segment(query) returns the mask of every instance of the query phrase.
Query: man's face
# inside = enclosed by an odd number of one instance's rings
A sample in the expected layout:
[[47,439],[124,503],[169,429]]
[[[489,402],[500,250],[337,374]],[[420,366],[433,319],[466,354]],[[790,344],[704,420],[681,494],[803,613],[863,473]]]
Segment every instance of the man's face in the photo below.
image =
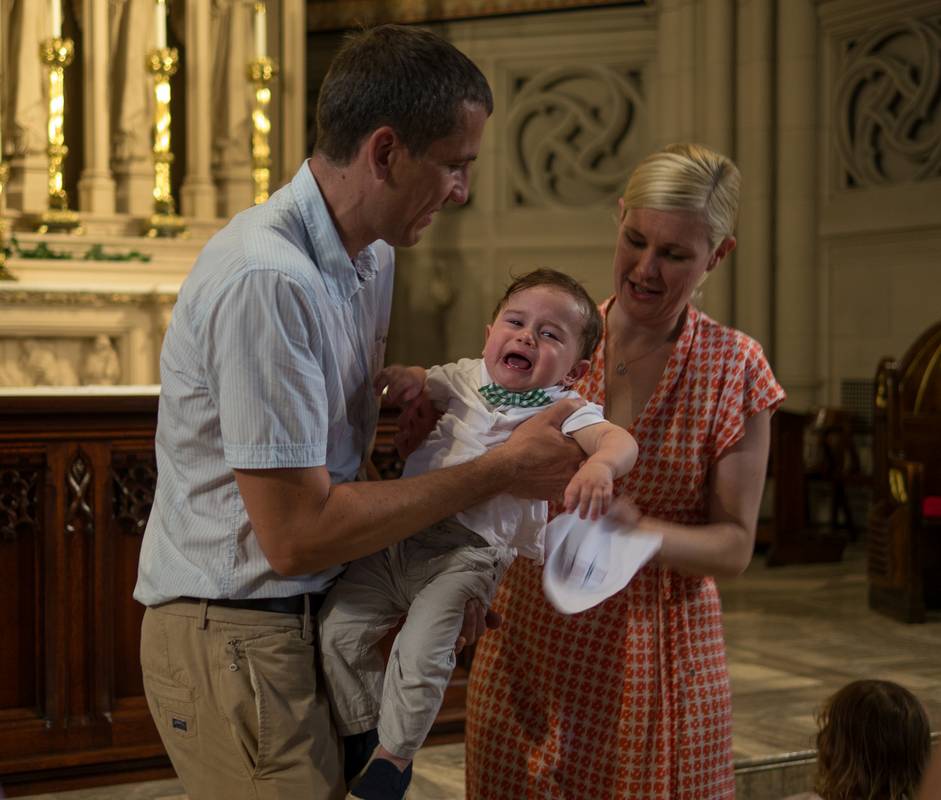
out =
[[477,158],[484,127],[488,117],[485,107],[475,104],[465,103],[457,125],[451,134],[432,143],[421,157],[413,157],[403,145],[390,170],[387,182],[389,192],[383,215],[385,221],[380,232],[380,237],[393,246],[408,247],[417,243],[437,212],[449,201],[459,204],[467,202],[470,164]]

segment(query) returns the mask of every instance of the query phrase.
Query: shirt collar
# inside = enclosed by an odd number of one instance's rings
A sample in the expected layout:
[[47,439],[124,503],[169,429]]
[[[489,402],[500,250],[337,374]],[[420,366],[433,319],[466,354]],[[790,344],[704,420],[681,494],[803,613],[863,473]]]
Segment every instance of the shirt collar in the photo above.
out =
[[323,277],[329,294],[338,302],[346,302],[367,282],[376,276],[378,269],[378,258],[371,244],[357,254],[355,261],[351,261],[330,215],[317,182],[310,168],[309,160],[305,160],[292,180],[292,188],[297,205],[313,245],[313,260]]

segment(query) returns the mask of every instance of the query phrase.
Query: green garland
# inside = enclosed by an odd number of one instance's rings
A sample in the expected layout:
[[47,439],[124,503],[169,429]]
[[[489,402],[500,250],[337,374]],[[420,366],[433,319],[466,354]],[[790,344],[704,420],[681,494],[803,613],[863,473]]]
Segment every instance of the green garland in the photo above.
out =
[[[27,259],[60,260],[78,260],[79,258],[70,252],[61,250],[52,250],[45,241],[40,241],[32,248],[22,248],[15,236],[10,238],[10,246],[3,247],[6,256]],[[80,259],[85,260],[123,262],[138,261],[147,263],[151,261],[151,255],[134,250],[122,253],[105,253],[103,244],[92,244]]]

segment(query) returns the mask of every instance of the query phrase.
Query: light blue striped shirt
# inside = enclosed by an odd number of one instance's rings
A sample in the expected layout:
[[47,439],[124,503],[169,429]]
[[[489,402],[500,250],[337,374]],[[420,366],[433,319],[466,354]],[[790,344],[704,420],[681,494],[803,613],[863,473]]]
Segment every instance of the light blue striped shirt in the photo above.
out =
[[374,434],[378,408],[371,384],[383,361],[391,304],[394,251],[380,240],[359,252],[355,264],[347,256],[307,162],[290,182],[263,204],[240,213],[207,243],[182,287],[161,349],[161,390],[156,438],[158,477],[153,507],[142,543],[135,599],[150,606],[182,596],[209,598],[268,598],[325,590],[340,569],[287,578],[272,571],[253,533],[232,469],[327,466],[333,483],[353,480]]

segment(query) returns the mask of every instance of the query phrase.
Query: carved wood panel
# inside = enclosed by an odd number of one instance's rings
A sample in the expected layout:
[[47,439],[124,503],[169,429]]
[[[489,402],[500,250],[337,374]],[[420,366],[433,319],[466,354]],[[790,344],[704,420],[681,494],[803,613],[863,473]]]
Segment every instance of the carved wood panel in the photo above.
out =
[[13,645],[0,660],[0,784],[14,793],[20,785],[34,787],[37,770],[53,777],[76,767],[98,773],[124,769],[129,761],[150,768],[167,764],[143,697],[139,671],[139,632],[143,609],[132,600],[141,536],[152,501],[156,472],[153,450],[157,398],[44,398],[4,402],[0,409],[0,527],[0,601],[0,617]]

